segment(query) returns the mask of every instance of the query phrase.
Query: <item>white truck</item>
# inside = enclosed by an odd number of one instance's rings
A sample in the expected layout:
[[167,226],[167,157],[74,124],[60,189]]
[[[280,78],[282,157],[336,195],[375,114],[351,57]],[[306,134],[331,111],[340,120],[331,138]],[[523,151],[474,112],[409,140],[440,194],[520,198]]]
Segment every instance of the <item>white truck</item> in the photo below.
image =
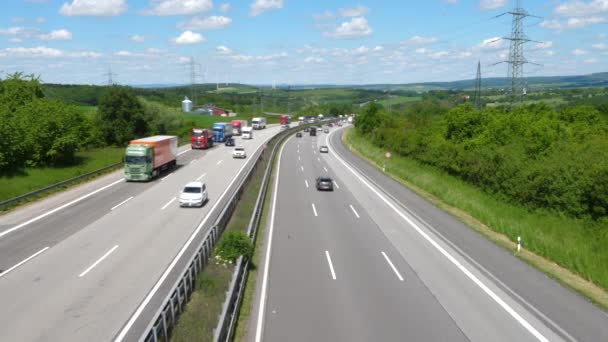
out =
[[252,139],[253,137],[253,128],[251,127],[243,127],[242,130],[242,139]]
[[255,129],[265,129],[266,127],[266,118],[261,117],[257,117],[252,119],[252,128]]

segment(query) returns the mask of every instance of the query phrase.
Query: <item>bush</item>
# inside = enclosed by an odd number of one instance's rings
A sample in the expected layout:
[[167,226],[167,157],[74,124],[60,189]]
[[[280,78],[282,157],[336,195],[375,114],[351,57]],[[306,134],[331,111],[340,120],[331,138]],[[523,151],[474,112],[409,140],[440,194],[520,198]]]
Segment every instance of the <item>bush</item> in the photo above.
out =
[[243,256],[245,260],[251,258],[253,251],[253,245],[250,238],[244,233],[240,231],[227,231],[222,236],[215,250],[216,256],[220,260],[231,264],[235,263],[239,256]]

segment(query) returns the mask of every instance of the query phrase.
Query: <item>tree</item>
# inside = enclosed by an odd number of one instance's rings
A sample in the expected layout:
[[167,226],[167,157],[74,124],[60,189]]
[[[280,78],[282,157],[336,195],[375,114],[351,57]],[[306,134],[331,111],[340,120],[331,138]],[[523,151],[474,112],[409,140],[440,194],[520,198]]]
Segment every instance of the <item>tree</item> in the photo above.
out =
[[99,102],[99,106],[97,116],[97,124],[101,132],[102,137],[107,144],[123,145],[130,140],[147,134],[149,129],[149,125],[145,118],[144,108],[142,104],[129,88],[114,86],[109,89],[107,93],[103,95]]

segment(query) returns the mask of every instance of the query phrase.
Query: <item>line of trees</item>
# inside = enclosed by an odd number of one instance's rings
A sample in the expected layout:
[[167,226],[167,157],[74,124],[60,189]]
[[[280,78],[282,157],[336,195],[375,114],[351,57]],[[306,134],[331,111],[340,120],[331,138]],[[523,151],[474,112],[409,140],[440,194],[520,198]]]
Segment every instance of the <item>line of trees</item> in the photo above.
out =
[[95,101],[99,104],[97,112],[94,116],[86,116],[79,107],[60,100],[47,98],[37,77],[15,73],[0,81],[0,174],[12,174],[19,173],[27,166],[60,166],[73,165],[79,161],[75,153],[85,148],[111,146],[124,146],[129,140],[147,135],[162,134],[177,134],[181,128],[182,116],[180,110],[170,110],[163,106],[137,97],[129,87],[110,87]]
[[388,115],[375,104],[368,105],[356,118],[357,130],[378,145],[405,156],[411,157],[423,163],[435,166],[485,190],[509,200],[531,208],[544,208],[579,218],[590,218],[596,220],[608,220],[608,113],[605,106],[576,105],[555,110],[543,104],[516,107],[512,110],[489,108],[478,110],[467,104],[448,109],[427,103],[411,107],[400,115]]

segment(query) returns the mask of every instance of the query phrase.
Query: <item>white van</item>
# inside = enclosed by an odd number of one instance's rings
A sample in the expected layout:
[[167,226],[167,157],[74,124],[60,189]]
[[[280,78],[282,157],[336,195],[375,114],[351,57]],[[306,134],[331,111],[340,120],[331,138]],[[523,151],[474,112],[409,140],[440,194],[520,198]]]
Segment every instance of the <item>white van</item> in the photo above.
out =
[[243,127],[242,130],[242,139],[252,139],[253,137],[253,128],[251,127]]

